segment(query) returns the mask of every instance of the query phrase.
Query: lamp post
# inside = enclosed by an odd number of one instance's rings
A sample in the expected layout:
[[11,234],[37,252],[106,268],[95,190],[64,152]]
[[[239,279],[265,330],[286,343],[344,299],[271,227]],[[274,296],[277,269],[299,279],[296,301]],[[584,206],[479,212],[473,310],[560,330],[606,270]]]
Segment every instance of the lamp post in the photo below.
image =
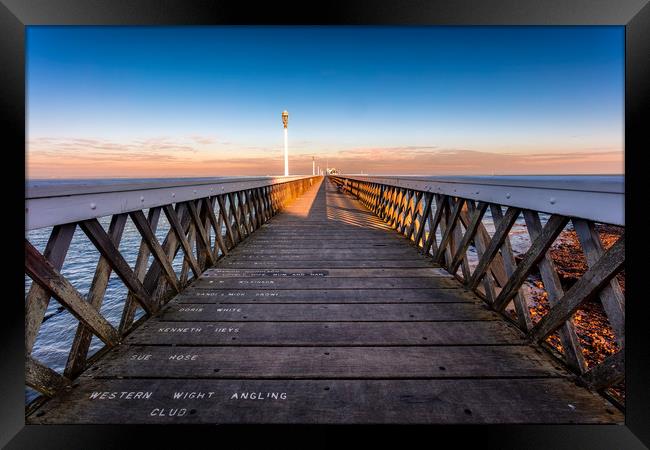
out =
[[289,117],[288,111],[282,111],[282,119],[284,130],[284,176],[289,176],[288,155],[288,115]]
[[313,176],[316,175],[315,158],[316,157],[312,156],[312,174]]

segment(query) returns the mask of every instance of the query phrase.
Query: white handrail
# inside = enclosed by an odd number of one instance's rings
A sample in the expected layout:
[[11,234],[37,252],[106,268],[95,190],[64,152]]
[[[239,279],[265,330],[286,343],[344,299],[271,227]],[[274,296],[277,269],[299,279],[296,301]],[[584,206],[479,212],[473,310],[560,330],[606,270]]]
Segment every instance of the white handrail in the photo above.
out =
[[625,202],[624,177],[616,175],[609,176],[591,175],[556,176],[501,176],[489,177],[485,176],[439,177],[407,176],[377,176],[343,175],[338,174],[339,178],[380,184],[459,197],[542,212],[586,219],[597,222],[625,226],[624,206]]
[[100,180],[73,183],[62,185],[35,184],[26,188],[25,201],[25,231],[139,210],[244,190],[275,185],[302,179],[315,178],[311,176],[291,176],[287,177],[227,177],[208,179],[177,179],[134,182],[119,181],[104,182]]

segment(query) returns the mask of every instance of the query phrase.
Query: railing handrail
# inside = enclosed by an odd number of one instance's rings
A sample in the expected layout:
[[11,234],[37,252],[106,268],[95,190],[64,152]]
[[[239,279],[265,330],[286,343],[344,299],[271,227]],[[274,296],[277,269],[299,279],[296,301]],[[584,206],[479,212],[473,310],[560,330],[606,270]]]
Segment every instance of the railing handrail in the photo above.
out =
[[426,192],[436,193],[508,206],[512,206],[547,213],[580,218],[602,223],[625,226],[624,206],[625,202],[624,179],[623,175],[525,176],[451,176],[447,177],[431,176],[375,176],[338,174],[332,177],[375,183]]
[[31,230],[139,210],[244,190],[280,184],[297,180],[313,178],[313,176],[302,175],[300,176],[230,177],[191,179],[175,179],[142,182],[132,181],[120,181],[102,182],[102,180],[84,180],[83,184],[73,183],[58,185],[43,185],[27,186],[25,193],[25,231]]
[[[153,315],[172,298],[267,222],[291,201],[322,180],[321,176],[204,179],[194,184],[177,178],[156,186],[146,181],[126,190],[124,183],[101,183],[101,192],[88,192],[89,186],[79,185],[71,190],[58,189],[58,195],[25,200],[29,229],[54,225],[43,251],[36,249],[28,234],[25,238],[25,275],[33,280],[25,299],[25,315],[26,385],[49,397],[66,387],[90,365],[123,340],[138,325]],[[62,374],[37,359],[33,352],[52,297],[79,322]],[[88,290],[82,294],[61,271],[77,230],[84,233],[88,241],[76,244],[77,249],[98,256],[96,264],[83,264],[75,270],[95,270]],[[113,273],[127,291],[126,297],[120,295],[115,306],[123,306],[119,325],[109,321],[101,307],[108,290],[109,281]],[[135,265],[128,263],[121,249],[139,241]],[[94,353],[90,353],[93,335],[105,344]],[[110,216],[110,223],[107,230],[96,218]],[[128,240],[121,241],[126,234],[127,221],[131,221]],[[179,268],[176,256],[183,254]],[[145,313],[137,319],[138,307]],[[162,215],[167,224],[159,226]]]
[[[567,367],[582,378],[582,382],[596,390],[611,388],[624,379],[625,305],[624,289],[617,278],[625,265],[625,237],[622,229],[612,234],[617,240],[606,245],[597,227],[597,222],[623,225],[623,189],[609,189],[607,193],[593,189],[595,177],[590,177],[592,182],[565,180],[564,186],[546,176],[545,187],[532,185],[538,179],[476,178],[465,177],[453,181],[430,178],[337,175],[329,177],[340,190],[354,195],[373,213],[406,238],[423,254],[429,256],[487,303],[489,307],[517,325],[532,342],[552,346],[552,333],[558,339],[552,348]],[[590,355],[591,365],[587,365],[584,343],[588,341],[578,335],[573,318],[578,310],[594,297],[599,300],[609,328],[604,337],[616,350],[596,350]],[[572,262],[577,262],[576,280],[571,285],[563,285],[556,267],[552,248],[570,224],[574,234],[569,243]],[[510,233],[520,234],[523,228],[528,235],[530,244],[517,261],[510,240]],[[529,299],[545,307],[534,311],[538,320],[534,320]],[[489,212],[494,232],[489,234],[484,219]],[[523,287],[526,282],[534,282],[539,294]],[[543,226],[539,212],[551,213]],[[512,231],[522,215],[517,231]]]

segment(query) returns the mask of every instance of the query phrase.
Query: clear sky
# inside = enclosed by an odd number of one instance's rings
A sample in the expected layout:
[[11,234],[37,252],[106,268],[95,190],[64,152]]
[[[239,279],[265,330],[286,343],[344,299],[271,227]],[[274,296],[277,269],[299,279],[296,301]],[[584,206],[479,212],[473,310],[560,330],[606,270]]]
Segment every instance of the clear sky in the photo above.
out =
[[624,27],[39,27],[27,27],[27,178],[158,177],[241,175],[274,175],[283,173],[283,141],[281,111],[289,110],[290,172],[311,173],[312,155],[323,168],[326,162],[348,173],[394,174],[514,174],[623,173],[624,107]]

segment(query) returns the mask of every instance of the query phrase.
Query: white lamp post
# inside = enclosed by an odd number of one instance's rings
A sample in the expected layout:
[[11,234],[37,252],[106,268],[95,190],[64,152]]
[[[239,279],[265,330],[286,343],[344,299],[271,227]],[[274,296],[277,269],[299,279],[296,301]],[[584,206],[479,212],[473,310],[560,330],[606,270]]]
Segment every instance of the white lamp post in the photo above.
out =
[[287,130],[288,124],[288,111],[282,111],[282,119],[284,130],[284,176],[289,176],[288,153],[288,128]]

